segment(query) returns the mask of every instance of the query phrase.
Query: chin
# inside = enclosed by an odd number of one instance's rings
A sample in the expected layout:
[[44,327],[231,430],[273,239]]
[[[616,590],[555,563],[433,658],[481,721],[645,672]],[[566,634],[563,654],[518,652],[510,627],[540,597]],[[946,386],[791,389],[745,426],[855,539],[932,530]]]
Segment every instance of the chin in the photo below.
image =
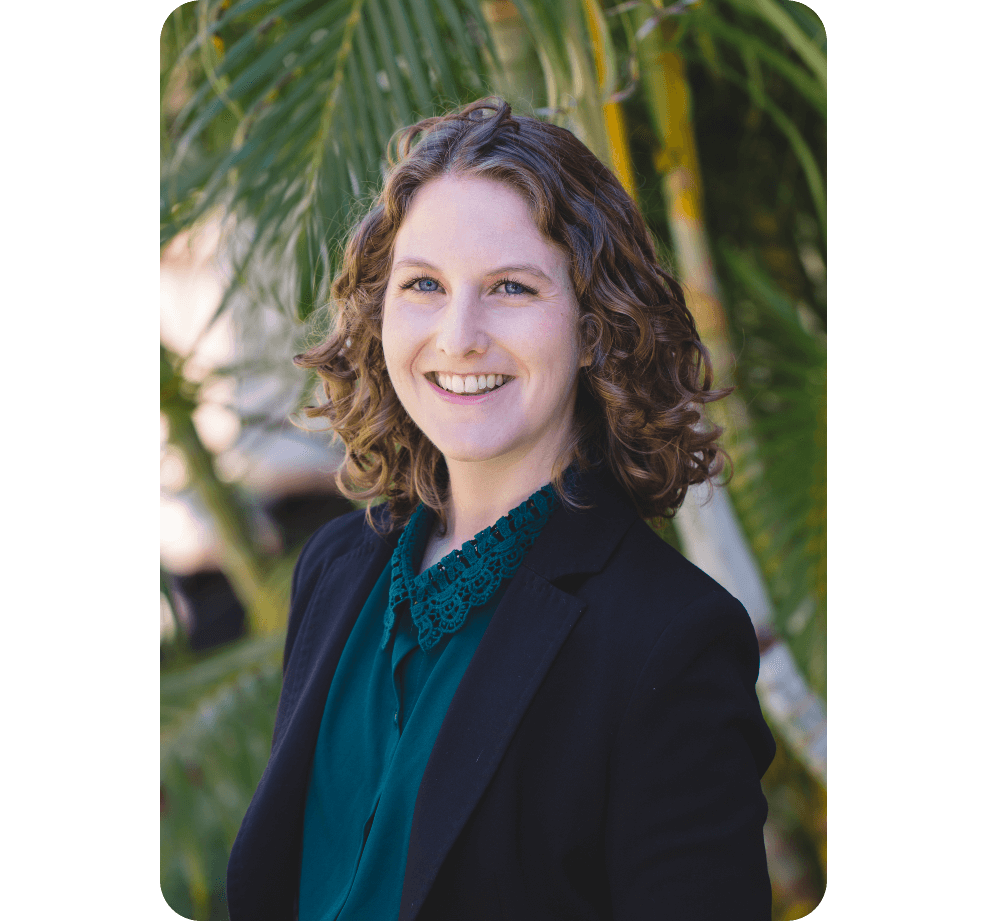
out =
[[465,443],[443,444],[435,442],[436,446],[446,461],[466,463],[475,463],[491,461],[501,457],[508,453],[508,449],[498,446],[492,446],[484,444]]

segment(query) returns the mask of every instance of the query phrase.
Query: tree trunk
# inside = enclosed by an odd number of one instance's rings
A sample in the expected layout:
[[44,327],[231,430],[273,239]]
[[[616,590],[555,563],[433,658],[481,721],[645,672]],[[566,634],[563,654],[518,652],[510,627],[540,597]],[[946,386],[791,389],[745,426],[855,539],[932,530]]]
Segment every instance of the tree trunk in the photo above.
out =
[[233,488],[218,476],[212,455],[201,441],[192,417],[196,402],[182,393],[189,387],[161,349],[162,376],[165,380],[162,388],[161,409],[168,421],[168,441],[181,452],[186,461],[190,483],[208,510],[217,530],[222,551],[222,569],[245,611],[250,634],[256,636],[283,629],[285,620],[280,602],[270,583],[270,568],[256,546],[248,516]]

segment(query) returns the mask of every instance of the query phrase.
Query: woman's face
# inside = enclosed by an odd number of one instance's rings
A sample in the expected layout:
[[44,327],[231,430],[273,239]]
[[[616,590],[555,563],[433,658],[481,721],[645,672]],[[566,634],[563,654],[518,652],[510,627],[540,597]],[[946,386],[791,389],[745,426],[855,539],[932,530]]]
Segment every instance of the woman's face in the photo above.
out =
[[540,472],[546,482],[571,430],[581,355],[578,331],[579,311],[564,252],[541,234],[523,197],[509,186],[488,179],[447,176],[429,182],[417,192],[396,237],[384,303],[382,342],[388,374],[404,409],[449,462],[493,462],[498,470],[517,464],[529,475]]

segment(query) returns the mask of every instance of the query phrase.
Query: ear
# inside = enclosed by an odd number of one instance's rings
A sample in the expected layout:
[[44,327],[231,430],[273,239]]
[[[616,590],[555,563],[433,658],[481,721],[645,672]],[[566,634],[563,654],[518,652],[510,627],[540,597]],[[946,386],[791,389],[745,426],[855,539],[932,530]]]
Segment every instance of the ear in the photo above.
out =
[[579,331],[581,343],[580,350],[579,368],[586,368],[590,367],[594,364],[593,353],[593,347],[590,341],[595,338],[592,334],[597,326],[597,321],[589,313],[583,313],[580,319],[580,327]]

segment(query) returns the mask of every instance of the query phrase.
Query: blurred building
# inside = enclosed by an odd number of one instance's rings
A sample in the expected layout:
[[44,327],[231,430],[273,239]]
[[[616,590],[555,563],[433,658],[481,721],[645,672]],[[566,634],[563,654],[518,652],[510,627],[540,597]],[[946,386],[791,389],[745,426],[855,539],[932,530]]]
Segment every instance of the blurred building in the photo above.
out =
[[[203,387],[193,422],[203,443],[215,455],[218,474],[239,489],[246,500],[261,547],[271,555],[297,548],[320,524],[350,507],[334,488],[333,477],[343,453],[327,432],[307,432],[290,420],[311,426],[296,410],[303,402],[306,377],[290,360],[303,347],[296,324],[278,308],[233,301],[214,322],[236,250],[244,244],[243,236],[224,234],[218,220],[176,238],[161,254],[161,343],[184,360],[183,375]],[[243,632],[243,611],[221,569],[222,550],[213,522],[189,484],[182,455],[167,443],[167,425],[162,414],[161,449],[161,568],[174,603],[175,624],[162,606],[162,633],[181,626],[194,649],[232,640]],[[271,284],[276,284],[276,272],[270,271]]]

